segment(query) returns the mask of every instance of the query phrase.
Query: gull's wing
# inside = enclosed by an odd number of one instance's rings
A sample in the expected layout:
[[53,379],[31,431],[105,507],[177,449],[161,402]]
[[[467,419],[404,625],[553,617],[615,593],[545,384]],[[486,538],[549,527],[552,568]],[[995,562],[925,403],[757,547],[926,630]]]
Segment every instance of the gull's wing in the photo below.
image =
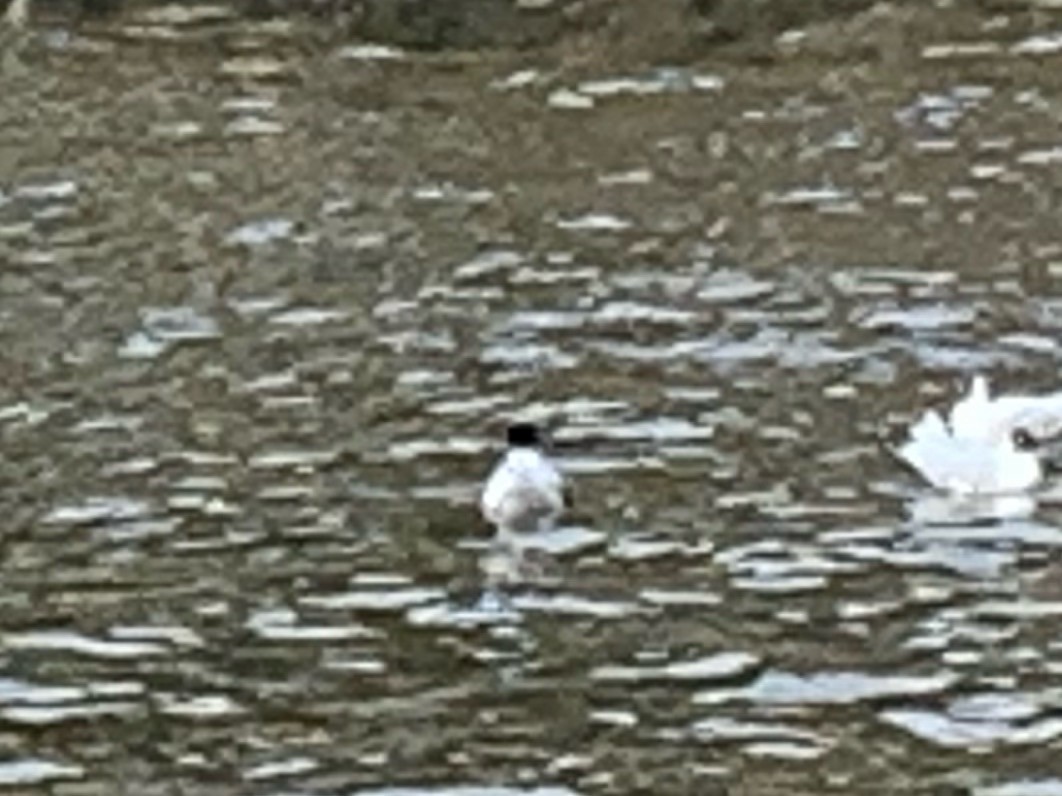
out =
[[955,436],[974,439],[985,438],[990,424],[992,403],[987,380],[983,375],[978,374],[973,379],[966,395],[953,406],[949,414],[948,425]]

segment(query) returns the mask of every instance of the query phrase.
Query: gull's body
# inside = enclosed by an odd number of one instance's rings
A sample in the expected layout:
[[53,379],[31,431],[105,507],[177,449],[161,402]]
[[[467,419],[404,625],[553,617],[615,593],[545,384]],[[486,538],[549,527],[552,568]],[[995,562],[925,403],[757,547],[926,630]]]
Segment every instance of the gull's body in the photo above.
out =
[[1043,396],[990,396],[987,381],[980,375],[974,379],[968,394],[951,409],[947,422],[936,410],[929,410],[911,427],[908,440],[898,451],[898,455],[920,473],[934,487],[960,494],[1004,494],[1028,491],[1041,483],[1044,474],[1043,453],[1037,447],[1041,441],[1053,439],[1062,429],[1062,393]]
[[1042,469],[1039,460],[1034,453],[1019,450],[1008,436],[994,442],[988,439],[965,437],[955,433],[936,411],[930,410],[911,428],[909,439],[899,450],[900,457],[913,467],[934,487],[959,494],[1001,494],[1026,491],[1038,485],[1042,478]]
[[529,424],[514,424],[508,431],[509,448],[493,468],[485,484],[480,503],[483,517],[496,528],[496,550],[503,555],[490,565],[499,571],[494,574],[502,580],[516,579],[523,562],[522,537],[535,532],[550,530],[567,505],[564,479],[556,466],[542,450],[537,428]]

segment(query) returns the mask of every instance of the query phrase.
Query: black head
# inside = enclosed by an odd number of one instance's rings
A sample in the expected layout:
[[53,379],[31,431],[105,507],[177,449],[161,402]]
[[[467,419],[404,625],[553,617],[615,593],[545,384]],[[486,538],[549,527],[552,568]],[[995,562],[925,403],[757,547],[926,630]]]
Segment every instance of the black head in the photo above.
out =
[[510,447],[539,447],[542,443],[541,434],[539,429],[535,424],[523,422],[510,425],[507,430],[507,442]]
[[1040,442],[1027,429],[1021,428],[1017,428],[1012,433],[1012,441],[1016,449],[1020,451],[1034,451],[1041,447]]

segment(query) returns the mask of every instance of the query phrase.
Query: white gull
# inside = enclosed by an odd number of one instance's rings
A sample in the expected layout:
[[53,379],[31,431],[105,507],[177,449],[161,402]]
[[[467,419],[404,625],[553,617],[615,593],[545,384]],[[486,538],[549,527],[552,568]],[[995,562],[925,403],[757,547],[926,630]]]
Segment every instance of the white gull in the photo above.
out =
[[1037,487],[1043,480],[1046,470],[1056,464],[1053,459],[1062,430],[1062,392],[1041,396],[990,396],[987,379],[979,375],[974,378],[967,394],[953,406],[946,420],[937,410],[927,410],[910,429],[908,439],[897,451],[897,455],[917,471],[934,487],[959,495],[993,495],[1023,493]]

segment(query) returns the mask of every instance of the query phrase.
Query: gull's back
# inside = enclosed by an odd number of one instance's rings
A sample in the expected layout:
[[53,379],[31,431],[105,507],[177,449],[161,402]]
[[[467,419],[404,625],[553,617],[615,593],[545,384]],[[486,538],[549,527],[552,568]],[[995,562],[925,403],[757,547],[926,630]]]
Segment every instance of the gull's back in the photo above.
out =
[[481,506],[484,517],[502,531],[528,532],[540,529],[555,520],[564,509],[564,481],[557,467],[536,448],[511,448],[497,464],[488,479],[481,498]]

